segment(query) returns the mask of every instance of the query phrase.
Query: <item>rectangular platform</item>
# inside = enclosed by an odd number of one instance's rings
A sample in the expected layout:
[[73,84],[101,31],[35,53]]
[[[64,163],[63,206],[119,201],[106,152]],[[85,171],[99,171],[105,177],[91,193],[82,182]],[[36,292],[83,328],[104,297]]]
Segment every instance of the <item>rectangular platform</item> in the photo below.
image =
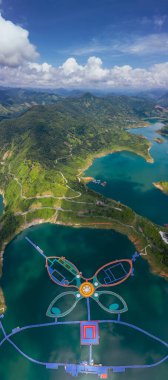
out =
[[49,369],[58,369],[58,364],[52,363],[46,363],[46,368]]
[[98,345],[99,343],[99,331],[98,322],[96,321],[83,321],[81,322],[80,323],[80,339],[81,345]]

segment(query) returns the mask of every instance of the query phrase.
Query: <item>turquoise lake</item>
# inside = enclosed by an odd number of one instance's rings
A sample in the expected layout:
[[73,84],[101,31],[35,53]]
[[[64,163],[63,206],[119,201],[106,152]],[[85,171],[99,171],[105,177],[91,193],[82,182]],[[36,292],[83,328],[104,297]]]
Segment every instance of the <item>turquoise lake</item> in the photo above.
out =
[[85,173],[86,176],[90,176],[108,182],[106,187],[92,183],[91,182],[88,186],[92,189],[114,199],[131,207],[138,213],[149,218],[156,223],[161,224],[168,223],[168,197],[159,190],[154,187],[152,183],[164,180],[168,180],[168,138],[164,138],[164,142],[161,144],[153,141],[154,138],[160,136],[156,132],[160,127],[160,123],[156,123],[147,128],[132,129],[130,133],[141,134],[151,141],[153,145],[150,151],[151,156],[154,158],[154,163],[148,163],[141,157],[129,152],[118,152],[95,160],[92,165]]
[[[133,244],[124,236],[113,231],[88,229],[84,228],[79,229],[46,224],[31,227],[17,236],[6,248],[4,258],[3,274],[1,282],[5,297],[7,308],[3,322],[7,333],[17,326],[40,323],[44,323],[49,321],[45,314],[50,303],[55,296],[63,290],[55,285],[48,276],[43,257],[32,247],[28,244],[25,238],[27,236],[43,249],[47,256],[63,256],[72,261],[86,277],[92,276],[99,267],[115,259],[131,258],[135,250]],[[128,204],[134,201],[139,213],[148,216],[147,213],[152,213],[151,199],[155,199],[161,195],[165,210],[168,197],[152,187],[151,182],[166,179],[166,162],[164,162],[164,155],[168,158],[168,149],[167,140],[162,144],[154,143],[151,153],[155,160],[155,164],[148,164],[141,157],[128,153],[117,153],[94,161],[93,166],[88,170],[87,174],[107,181],[107,187],[103,188],[93,184],[89,185],[97,191]],[[168,314],[168,282],[151,273],[147,260],[140,258],[135,263],[135,275],[131,277],[124,283],[112,288],[112,290],[122,296],[128,306],[128,311],[122,315],[121,320],[132,323],[144,329],[168,342],[167,318]],[[100,345],[94,347],[93,354],[96,363],[120,365],[152,363],[160,359],[168,353],[168,349],[141,334],[126,327],[116,325],[106,326],[100,330]],[[79,362],[87,359],[87,348],[80,346],[79,327],[58,327],[54,326],[17,334],[13,340],[25,353],[38,360],[51,361]],[[61,380],[69,380],[73,378],[65,373],[63,369],[56,370],[48,370],[25,359],[6,341],[0,349],[0,380]],[[168,367],[166,362],[155,368],[140,370],[128,370],[122,374],[113,374],[109,379],[118,380],[168,380]],[[82,300],[65,320],[83,319],[87,317],[85,300]],[[109,315],[100,309],[96,303],[91,301],[91,319],[109,319]],[[166,211],[168,220],[168,211],[164,210],[164,219],[158,205],[153,212],[151,219],[157,219],[158,223],[166,223]],[[133,133],[149,133],[148,137],[152,140],[158,127],[154,125],[149,128],[143,128]],[[122,182],[126,181],[125,188],[125,201],[122,199],[124,192],[122,188],[115,192],[116,197],[111,193],[114,183],[120,185],[122,177]],[[137,199],[144,198],[144,203],[136,205],[136,200],[132,199],[136,193],[136,189],[138,194]],[[95,380],[95,376],[88,375],[78,377],[85,380]],[[156,193],[155,198],[151,198],[151,191]],[[149,191],[150,195],[147,202],[146,196]],[[154,167],[157,172],[154,180]],[[132,188],[132,197],[128,194]],[[159,173],[159,166],[164,168]],[[137,165],[137,174],[134,166]],[[151,169],[153,174],[149,175]]]
[[0,216],[2,214],[3,210],[3,198],[0,194]]

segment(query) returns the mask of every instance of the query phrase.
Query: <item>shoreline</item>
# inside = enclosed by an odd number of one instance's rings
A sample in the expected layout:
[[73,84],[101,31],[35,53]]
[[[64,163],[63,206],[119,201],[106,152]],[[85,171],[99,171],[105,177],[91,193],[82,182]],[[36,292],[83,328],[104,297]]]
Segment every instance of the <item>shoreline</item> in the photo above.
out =
[[4,189],[3,191],[0,187],[0,195],[2,196],[3,200],[3,204],[6,205],[5,196],[5,194]]
[[[79,183],[82,179],[86,184],[90,182],[90,180],[91,180],[95,179],[91,177],[80,176],[91,166],[92,166],[93,162],[98,158],[104,157],[108,155],[124,151],[127,151],[137,155],[141,157],[147,161],[145,162],[153,163],[154,161],[152,157],[149,152],[152,147],[152,143],[151,146],[149,146],[147,150],[149,156],[145,156],[145,155],[128,148],[124,147],[120,147],[108,149],[98,153],[92,155],[86,159],[86,162],[84,166],[77,171],[80,172],[76,175],[78,179]],[[16,232],[14,236],[10,237],[9,240],[5,241],[0,252],[3,261],[3,255],[6,247],[14,237],[15,236],[20,232],[31,226],[43,223],[49,222],[51,221],[49,218],[46,222],[46,219],[35,219],[33,222],[22,225],[19,228]],[[5,194],[4,190],[0,189],[0,193],[3,197],[3,202],[5,206],[6,204],[5,198]],[[2,269],[0,266],[0,276],[1,278]],[[52,220],[52,223],[56,224],[60,223],[56,223]],[[143,126],[138,127],[143,129]],[[149,127],[150,123],[149,125],[146,125],[146,127]],[[131,127],[130,130],[132,129]]]
[[[134,150],[130,149],[127,147],[120,147],[108,149],[94,155],[94,154],[89,156],[87,160],[86,158],[86,166],[85,164],[83,168],[78,169],[79,173],[77,176],[79,180],[81,174],[85,172],[85,171],[94,163],[92,162],[98,158],[104,157],[111,154],[120,152],[125,151],[127,151],[135,154],[143,158],[149,163],[154,163],[154,159],[153,158],[150,154],[150,150],[151,150],[153,144],[148,140],[149,144],[149,146],[147,150],[148,154],[148,156]],[[148,128],[151,126],[150,122],[145,122],[145,125],[141,125],[137,126],[138,125],[132,126],[131,124],[130,128],[126,129],[129,133],[131,133],[131,129],[135,129]],[[88,178],[86,177],[81,177],[84,178]]]
[[[75,228],[84,228],[101,229],[112,230],[118,233],[125,235],[131,242],[134,246],[137,251],[141,252],[144,248],[141,241],[137,241],[137,239],[132,233],[132,229],[130,232],[126,233],[123,228],[122,223],[120,227],[121,228],[117,228],[115,223],[112,221],[97,222],[79,223],[66,223],[59,221],[54,220],[50,218],[51,219],[34,219],[31,223],[26,223],[20,226],[13,236],[10,237],[9,241],[5,241],[3,245],[2,249],[0,253],[1,258],[0,277],[1,279],[3,272],[3,266],[4,252],[6,248],[12,241],[14,239],[21,233],[31,227],[41,224],[51,224],[58,225],[66,227]],[[149,252],[147,256],[143,256],[141,257],[148,261],[150,268],[151,272],[156,275],[163,277],[168,282],[168,275],[163,268],[159,268],[152,255]],[[0,289],[0,316],[2,307],[4,313],[6,310],[6,305],[4,296],[1,286]],[[120,224],[119,220],[118,222]]]
[[[120,232],[113,224],[115,223],[112,221],[96,222],[96,221],[85,223],[87,222],[81,223],[75,223],[67,222],[67,223],[60,221],[54,221],[54,220],[50,218],[51,219],[36,219],[32,220],[32,222],[21,225],[18,229],[13,236],[11,236],[10,240],[5,242],[4,243],[3,249],[1,250],[0,255],[2,255],[8,245],[9,244],[21,233],[27,229],[34,226],[41,224],[51,224],[58,225],[66,227],[75,228],[82,228],[101,229],[114,230],[114,231],[124,235],[128,237],[128,238],[138,251],[142,250],[144,248],[142,247],[141,246],[140,241],[137,242],[132,234],[132,230],[130,234],[125,234],[124,232]],[[153,269],[153,273],[155,273],[159,274],[162,272],[158,272],[153,261],[150,256],[150,260],[147,259]],[[143,259],[148,257],[143,255]],[[1,272],[0,275],[0,279],[2,275],[2,273]],[[168,277],[168,274],[165,276]],[[120,224],[119,220],[118,223]],[[1,287],[0,290],[1,292]]]
[[0,288],[0,315],[4,313],[5,313],[5,312],[7,308],[5,302],[4,294],[3,293],[2,288]]
[[162,186],[160,182],[153,182],[154,187],[158,189],[166,195],[168,195],[168,191],[165,190],[163,186]]
[[149,163],[154,163],[154,159],[150,154],[151,153],[149,153],[152,147],[152,143],[151,145],[148,149],[148,152],[150,156],[152,158],[147,159],[146,161]]
[[119,147],[117,148],[108,149],[107,151],[103,151],[95,155],[90,156],[86,161],[86,166],[85,164],[83,168],[78,169],[79,173],[78,176],[77,174],[78,179],[83,180],[89,178],[94,179],[91,177],[84,177],[86,176],[80,177],[82,173],[85,174],[85,172],[93,163],[96,159],[103,157],[120,152],[124,152],[125,151],[130,152],[143,158],[146,162],[150,163],[154,163],[154,159],[153,158],[150,154],[150,151],[152,147],[152,145],[151,143],[147,150],[148,152],[148,156],[146,156],[139,152],[137,152],[131,149]]
[[154,141],[158,143],[159,144],[161,144],[165,141],[163,139],[155,137],[153,140]]
[[160,183],[158,182],[154,182],[152,183],[154,186],[155,187],[158,189],[162,191],[164,191],[164,190]]
[[[116,228],[115,227],[112,222],[96,223],[96,222],[84,224],[81,223],[77,224],[66,223],[58,221],[51,218],[49,219],[35,219],[28,223],[22,224],[8,240],[4,242],[0,253],[1,257],[0,278],[1,278],[3,271],[3,264],[4,252],[8,244],[20,233],[30,227],[44,223],[49,223],[57,225],[61,225],[66,227],[81,228],[94,228],[103,229],[105,228],[109,230],[111,229],[122,234],[125,234],[132,243],[134,244],[135,248],[144,249],[137,246],[134,238],[130,235],[123,232]],[[78,173],[76,176],[79,182],[82,181],[86,184],[94,179],[91,177],[84,177],[86,176],[81,177],[82,173],[85,175],[85,171],[92,165],[94,160],[98,158],[104,157],[114,153],[125,151],[130,152],[141,157],[147,161],[145,162],[152,163],[155,161],[150,154],[150,152],[152,145],[150,142],[146,154],[141,153],[129,148],[125,147],[121,147],[109,148],[103,151],[96,154],[91,154],[86,160],[83,168],[78,169]],[[164,270],[158,269],[150,255],[147,259],[152,269],[152,272],[160,276],[163,276]],[[5,306],[5,302],[2,290],[0,287],[0,300]],[[3,197],[3,202],[5,206],[6,204],[5,199],[5,195],[4,191],[0,188],[0,193]],[[150,124],[143,126],[136,126],[136,128],[142,128],[146,127],[146,128],[150,126]],[[131,132],[132,127],[128,130]],[[164,277],[168,277],[166,274]]]
[[0,187],[0,196],[1,194],[4,198],[4,192]]

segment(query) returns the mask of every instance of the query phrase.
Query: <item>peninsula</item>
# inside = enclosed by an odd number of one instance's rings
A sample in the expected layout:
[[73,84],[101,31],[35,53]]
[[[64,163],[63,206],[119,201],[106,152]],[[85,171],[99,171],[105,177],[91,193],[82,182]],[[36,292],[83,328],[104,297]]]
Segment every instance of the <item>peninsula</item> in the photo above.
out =
[[[138,215],[131,209],[124,205],[90,190],[86,183],[88,179],[83,178],[83,172],[92,162],[94,158],[114,152],[125,150],[130,151],[141,156],[149,162],[154,162],[149,152],[151,144],[147,139],[127,132],[128,128],[134,127],[141,124],[145,116],[155,116],[156,111],[152,102],[139,98],[123,96],[114,96],[103,98],[99,98],[89,94],[76,98],[59,99],[55,105],[34,106],[23,114],[12,119],[0,121],[0,128],[1,139],[0,146],[0,188],[4,198],[4,213],[1,219],[1,229],[0,242],[2,254],[7,243],[19,232],[31,225],[44,222],[48,222],[76,227],[86,226],[84,227],[113,229],[126,235],[135,245],[138,251],[143,251],[148,245],[148,254],[147,258],[155,272],[162,275],[168,271],[168,247],[163,241],[159,233],[163,228],[156,225],[142,216]],[[1,271],[3,262],[1,258]]]
[[167,195],[168,195],[168,182],[166,181],[161,181],[159,182],[154,182],[153,185],[157,188],[163,192]]

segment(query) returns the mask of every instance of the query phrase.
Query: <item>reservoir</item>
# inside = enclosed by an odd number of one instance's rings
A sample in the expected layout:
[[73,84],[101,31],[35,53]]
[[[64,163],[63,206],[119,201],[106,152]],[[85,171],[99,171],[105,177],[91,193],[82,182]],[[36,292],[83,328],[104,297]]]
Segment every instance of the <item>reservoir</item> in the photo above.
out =
[[[111,230],[102,230],[66,227],[49,224],[35,225],[19,234],[6,248],[4,256],[3,275],[1,281],[7,307],[3,323],[7,333],[18,326],[50,322],[45,313],[51,301],[58,294],[65,290],[57,286],[50,280],[46,269],[44,258],[25,240],[26,236],[38,245],[47,256],[63,256],[69,260],[87,277],[93,276],[100,266],[117,259],[131,258],[135,251],[133,244],[124,236]],[[108,182],[106,187],[89,184],[91,188],[131,206],[139,213],[149,217],[158,223],[168,223],[168,198],[152,186],[152,181],[168,180],[168,146],[166,138],[163,144],[154,143],[150,152],[156,163],[148,164],[141,157],[125,152],[113,154],[103,158],[95,160],[91,168],[87,172],[87,176],[91,176]],[[129,310],[121,316],[121,320],[138,326],[168,342],[168,331],[167,327],[168,305],[167,299],[168,289],[168,283],[162,278],[152,274],[147,261],[140,257],[134,264],[134,276],[130,276],[125,282],[111,289],[121,296],[127,304]],[[100,329],[100,345],[94,347],[94,359],[96,363],[119,365],[140,364],[152,363],[161,359],[168,353],[166,348],[140,333],[123,326],[111,324]],[[59,327],[55,326],[22,332],[12,338],[19,348],[27,354],[37,360],[65,362],[80,362],[88,359],[86,348],[80,345],[79,327]],[[52,370],[30,362],[16,351],[9,343],[5,342],[0,351],[0,380],[7,380],[68,380],[73,379],[62,369]],[[128,370],[122,374],[112,374],[111,379],[118,380],[167,380],[168,371],[167,362],[155,368],[136,370]],[[85,300],[82,300],[64,320],[85,320],[87,317]],[[109,315],[102,310],[95,302],[91,300],[91,320],[108,319]],[[134,130],[134,133],[144,133],[152,141],[159,126],[155,124],[148,128]],[[95,376],[88,375],[78,377],[85,380],[95,380]],[[0,330],[0,339],[3,334]]]
[[[5,251],[2,284],[7,306],[7,310],[3,323],[8,333],[17,326],[24,326],[30,324],[49,322],[45,314],[50,302],[57,294],[63,291],[50,280],[45,267],[45,261],[41,255],[25,241],[25,235],[38,244],[48,256],[54,255],[63,256],[72,261],[85,276],[92,276],[99,267],[112,260],[124,258],[131,258],[135,248],[130,241],[124,236],[112,231],[85,229],[77,229],[47,224],[32,227],[18,235],[8,246]],[[111,289],[121,295],[128,305],[128,311],[122,316],[122,320],[132,323],[158,336],[164,340],[168,340],[167,320],[168,310],[167,296],[168,284],[165,280],[151,273],[149,266],[146,260],[139,258],[135,264],[135,275],[130,277],[126,282]],[[150,362],[163,357],[165,353],[165,348],[149,339],[143,335],[127,328],[110,325],[100,331],[101,342],[100,346],[95,346],[94,351],[95,362],[107,364],[134,364]],[[73,326],[67,330],[64,328],[51,327],[21,333],[12,339],[25,353],[39,360],[72,361],[86,360],[86,348],[80,345],[79,329]],[[61,369],[57,371],[49,370],[38,365],[30,362],[17,353],[7,341],[1,349],[0,378],[4,380],[20,380],[24,379],[36,380],[39,376],[43,380],[61,380],[72,379]],[[161,370],[162,380],[167,379],[167,364],[163,362],[161,366],[146,370],[129,370],[122,374],[122,380],[145,380],[149,379],[149,372],[152,380],[157,380]],[[66,319],[86,319],[86,303],[82,301]],[[100,309],[96,303],[91,301],[91,316],[93,320],[102,318],[107,319],[108,315]],[[94,379],[91,375],[87,377],[88,380]]]
[[150,153],[154,160],[154,163],[148,163],[141,157],[135,154],[125,151],[112,154],[94,160],[93,165],[84,173],[88,177],[93,177],[102,181],[107,181],[107,186],[105,187],[92,183],[88,185],[91,189],[101,193],[105,196],[109,197],[129,206],[135,211],[141,215],[146,217],[158,224],[168,223],[168,196],[153,186],[153,182],[164,181],[168,181],[168,138],[164,137],[164,143],[158,143],[152,140],[160,136],[156,131],[162,127],[160,123],[150,124],[150,127],[139,128],[131,130],[130,133],[133,133],[142,135],[152,142],[152,146]]
[[3,198],[1,194],[0,197],[0,216],[2,214],[4,205],[3,204]]

